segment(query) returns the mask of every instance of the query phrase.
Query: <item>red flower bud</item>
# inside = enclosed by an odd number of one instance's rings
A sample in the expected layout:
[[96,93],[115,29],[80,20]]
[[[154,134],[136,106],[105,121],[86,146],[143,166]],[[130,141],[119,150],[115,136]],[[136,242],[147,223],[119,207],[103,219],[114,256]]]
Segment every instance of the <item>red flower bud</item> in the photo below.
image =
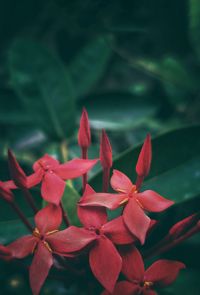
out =
[[11,177],[16,185],[17,186],[20,188],[26,188],[27,186],[27,178],[24,172],[18,163],[15,157],[11,151],[9,149],[8,152],[8,161],[10,173]]
[[186,233],[186,231],[190,230],[190,228],[194,226],[197,222],[199,220],[199,216],[196,214],[192,214],[194,215],[189,216],[186,218],[180,221],[173,226],[172,227],[169,232],[171,238],[176,239],[180,237],[182,235]]
[[136,173],[141,177],[145,177],[148,175],[150,168],[152,156],[151,139],[151,138],[150,134],[148,134],[145,140],[139,155],[138,160],[136,166]]
[[83,108],[83,109],[80,121],[80,125],[78,133],[78,143],[81,148],[88,148],[90,146],[91,142],[91,138],[90,127],[89,123],[88,114],[85,108]]
[[102,130],[101,140],[100,147],[100,158],[101,164],[103,168],[111,168],[112,166],[112,148],[108,137],[105,131],[106,130]]

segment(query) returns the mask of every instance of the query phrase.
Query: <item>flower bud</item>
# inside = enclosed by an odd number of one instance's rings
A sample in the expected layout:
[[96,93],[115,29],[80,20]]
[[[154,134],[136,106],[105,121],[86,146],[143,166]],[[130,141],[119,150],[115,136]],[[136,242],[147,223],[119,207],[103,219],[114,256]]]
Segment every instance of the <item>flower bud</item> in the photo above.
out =
[[100,161],[103,168],[111,168],[112,166],[112,148],[108,137],[105,131],[106,130],[102,130],[101,140],[100,145]]
[[91,138],[90,127],[89,123],[88,114],[85,108],[83,108],[83,109],[80,121],[80,125],[78,133],[78,143],[81,148],[88,148],[90,146],[91,142]]
[[141,177],[145,177],[148,175],[150,168],[152,156],[151,139],[151,138],[150,134],[148,134],[145,140],[139,155],[138,160],[136,166],[136,171],[137,175]]
[[172,227],[169,231],[170,237],[173,237],[173,239],[177,239],[178,238],[182,235],[186,233],[192,227],[196,224],[199,219],[199,216],[196,214],[192,214],[194,215],[189,216],[186,218],[180,221],[174,225]]
[[8,161],[10,173],[11,177],[16,185],[17,187],[22,188],[26,188],[27,186],[27,178],[23,170],[18,163],[15,157],[11,151],[9,149],[8,152]]

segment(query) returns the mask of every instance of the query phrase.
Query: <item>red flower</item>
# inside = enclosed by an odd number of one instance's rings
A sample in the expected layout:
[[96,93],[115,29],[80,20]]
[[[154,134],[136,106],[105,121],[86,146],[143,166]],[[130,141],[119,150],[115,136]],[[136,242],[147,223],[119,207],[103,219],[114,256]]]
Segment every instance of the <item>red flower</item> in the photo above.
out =
[[110,194],[100,193],[92,194],[80,202],[80,206],[103,206],[107,208],[112,210],[117,208],[122,205],[124,206],[123,215],[123,219],[126,225],[132,234],[138,238],[142,244],[144,243],[147,231],[150,225],[150,219],[145,213],[145,211],[154,212],[159,212],[164,210],[171,206],[174,202],[166,199],[161,196],[152,190],[148,190],[140,193],[137,191],[136,187],[127,176],[118,170],[114,170],[113,175],[111,179],[111,187],[120,194]]
[[[62,221],[62,213],[60,207],[50,204],[35,214],[35,221],[36,227],[32,235],[24,236],[15,241],[7,246],[7,249],[11,251],[13,258],[23,258],[33,253],[34,253],[34,257],[31,265],[29,273],[31,289],[32,289],[34,295],[39,294],[41,288],[44,283],[53,264],[53,254],[61,255],[60,249],[59,245],[71,239],[68,235],[67,229],[62,231],[57,231]],[[81,248],[83,241],[78,239],[76,242],[76,247],[77,249]],[[87,244],[87,237],[85,237],[84,243]],[[67,255],[65,250],[65,256],[72,256],[71,254]],[[88,241],[90,243],[90,236]]]
[[[60,245],[60,250],[63,251],[64,249],[61,247],[65,247],[65,249],[68,253],[77,251],[77,241],[81,240],[83,241],[90,236],[92,242],[89,253],[89,261],[91,269],[94,275],[97,279],[107,290],[112,291],[121,270],[122,263],[121,258],[113,243],[120,244],[127,244],[133,242],[134,238],[132,236],[128,231],[125,226],[121,217],[119,217],[107,223],[107,218],[106,209],[101,207],[97,207],[91,208],[78,206],[78,215],[81,222],[84,226],[84,228],[79,228],[72,226],[68,228],[68,234],[70,231],[71,243],[64,245]],[[86,190],[82,199],[84,199],[89,194],[94,193],[93,189],[87,184]],[[84,241],[82,248],[86,246],[86,244]]]
[[44,156],[34,163],[33,168],[37,176],[37,183],[42,182],[41,193],[43,198],[47,201],[56,205],[58,205],[64,192],[65,188],[65,180],[70,179],[76,178],[84,174],[89,170],[97,163],[98,159],[92,160],[78,159],[74,159],[64,164],[60,164],[59,161],[53,158],[46,154]]
[[[145,271],[144,266],[143,260],[139,251],[135,247],[131,247],[127,252],[122,253],[123,264],[122,265],[122,272],[127,279],[127,280],[121,281],[117,283],[113,292],[112,295],[148,295],[156,295],[155,288],[160,288],[165,287],[173,283],[178,275],[179,271],[186,266],[182,263],[177,261],[163,260],[159,260],[155,262]],[[108,291],[104,291],[101,295],[109,295]]]

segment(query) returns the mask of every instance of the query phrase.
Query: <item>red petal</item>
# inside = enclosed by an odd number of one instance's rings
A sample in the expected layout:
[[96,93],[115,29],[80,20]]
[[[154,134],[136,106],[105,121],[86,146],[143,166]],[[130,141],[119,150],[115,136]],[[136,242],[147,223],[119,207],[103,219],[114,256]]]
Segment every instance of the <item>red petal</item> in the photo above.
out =
[[46,172],[42,182],[41,191],[42,197],[47,201],[56,205],[59,205],[65,189],[66,184],[65,183],[61,178],[54,173]]
[[122,263],[121,258],[119,254],[114,246],[110,240],[103,236],[101,236],[96,242],[95,246],[90,250],[89,259],[91,269],[94,275],[104,288],[110,292],[112,292],[121,270]]
[[97,237],[96,234],[90,231],[83,228],[79,228],[74,226],[70,226],[70,227],[62,231],[60,231],[49,236],[45,238],[49,243],[51,247],[54,251],[55,252],[63,253],[74,252],[78,251],[85,247],[90,243],[94,241]]
[[[77,213],[80,220],[86,229],[87,228],[93,227],[98,228],[102,225],[107,222],[107,216],[106,209],[102,207],[87,207],[79,206],[79,204],[78,203],[77,209]],[[95,192],[92,188],[92,187],[87,184],[86,187],[84,194],[81,199],[82,202],[84,202],[84,199],[87,198],[87,195],[92,194],[96,193]]]
[[131,233],[129,231],[125,225],[122,217],[120,216],[103,225],[101,229],[102,233],[109,237],[110,241],[111,239],[113,243],[118,244],[127,244],[131,243],[135,241],[135,239]]
[[124,201],[125,199],[129,199],[128,198],[125,194],[118,194],[100,193],[96,193],[86,197],[83,201],[81,200],[80,199],[79,205],[82,206],[102,206],[112,210],[117,208],[122,205],[120,203]]
[[84,148],[88,148],[90,146],[91,140],[90,127],[89,123],[88,114],[85,108],[83,108],[83,109],[80,121],[80,125],[78,133],[78,143],[80,147]]
[[33,236],[32,235],[28,235],[20,238],[8,245],[7,248],[12,252],[12,256],[16,258],[23,258],[27,256],[32,253],[37,243],[37,239]]
[[38,295],[40,291],[40,290],[44,283],[53,264],[53,258],[51,252],[46,248],[42,242],[40,242],[34,255],[34,257],[31,265],[30,268],[29,276],[31,288],[33,293],[33,295]]
[[122,272],[126,277],[129,280],[134,282],[135,281],[139,282],[140,284],[143,280],[144,276],[144,265],[142,257],[140,253],[134,245],[132,245],[127,247],[126,247],[120,251],[120,252],[122,259]]
[[126,193],[128,194],[131,190],[133,186],[133,185],[130,179],[123,173],[118,170],[113,170],[113,174],[111,178],[111,185],[114,190],[119,192],[122,193]]
[[7,261],[11,260],[12,258],[12,254],[11,250],[3,245],[0,244],[0,259]]
[[131,283],[127,281],[121,281],[117,283],[115,287],[114,292],[111,294],[116,295],[137,295],[141,294],[140,291],[141,289],[139,285],[132,283]]
[[112,148],[108,137],[105,131],[106,130],[102,130],[101,140],[100,147],[100,161],[103,168],[111,168],[112,166]]
[[59,166],[58,168],[54,169],[54,172],[62,178],[66,180],[69,179],[77,178],[86,173],[97,163],[98,159],[92,160],[84,159],[80,159],[76,158],[78,159],[74,159],[64,164],[60,165]]
[[166,209],[174,204],[174,202],[170,200],[164,198],[157,193],[151,190],[147,190],[143,192],[136,194],[136,197],[137,199],[144,209],[145,210],[151,212],[160,212]]
[[140,207],[137,202],[133,199],[131,199],[125,207],[123,214],[124,221],[128,228],[134,236],[135,236],[140,240],[141,244],[144,244],[146,234],[150,225],[150,219],[144,212]]
[[13,180],[11,180],[3,182],[4,187],[10,189],[15,189],[18,187],[14,184]]
[[157,295],[157,293],[155,291],[151,290],[143,290],[142,295]]
[[27,188],[31,188],[35,186],[41,182],[44,174],[44,171],[42,169],[38,169],[37,171],[32,174],[28,176],[27,177]]
[[60,207],[52,204],[48,204],[48,205],[39,211],[35,216],[35,223],[40,233],[44,234],[58,229],[62,221],[62,212]]
[[47,170],[45,169],[50,169],[50,170],[54,168],[59,165],[59,161],[52,157],[47,154],[45,154],[45,155],[35,162],[33,166],[33,170],[36,172],[37,170],[43,168],[41,169]]
[[11,202],[14,201],[14,196],[10,189],[6,187],[4,182],[0,181],[0,197],[1,197],[7,201],[7,202]]
[[8,152],[8,161],[10,173],[11,177],[16,185],[19,187],[23,187],[21,188],[27,187],[27,185],[26,176],[23,170],[20,166],[12,152],[9,149]]
[[155,284],[161,287],[161,286],[165,286],[169,285],[175,280],[178,275],[180,270],[186,267],[185,266],[183,263],[177,261],[163,260],[159,260],[154,263],[146,270],[144,280],[150,282],[157,283]]
[[139,176],[143,176],[144,177],[148,175],[150,168],[152,156],[151,142],[151,138],[150,134],[148,134],[145,140],[139,155],[138,160],[136,166],[136,172]]

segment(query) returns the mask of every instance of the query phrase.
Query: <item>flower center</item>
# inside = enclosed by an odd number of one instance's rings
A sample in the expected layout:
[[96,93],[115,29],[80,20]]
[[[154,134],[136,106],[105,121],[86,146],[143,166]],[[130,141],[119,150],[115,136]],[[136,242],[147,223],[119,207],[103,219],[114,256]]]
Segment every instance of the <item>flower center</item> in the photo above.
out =
[[146,289],[148,289],[152,287],[153,286],[153,282],[146,281],[143,283],[143,287]]
[[96,228],[92,226],[87,229],[89,230],[96,233],[97,235],[101,235],[99,234],[101,233],[99,228]]
[[[35,228],[32,234],[35,237],[41,240],[45,247],[51,252],[53,252],[48,242],[46,241],[45,240],[45,235],[47,236],[56,233],[54,232],[58,232],[58,230],[56,230],[50,231],[46,233],[44,234],[46,235],[41,234],[38,228]],[[35,247],[33,250],[34,253],[35,249]]]

